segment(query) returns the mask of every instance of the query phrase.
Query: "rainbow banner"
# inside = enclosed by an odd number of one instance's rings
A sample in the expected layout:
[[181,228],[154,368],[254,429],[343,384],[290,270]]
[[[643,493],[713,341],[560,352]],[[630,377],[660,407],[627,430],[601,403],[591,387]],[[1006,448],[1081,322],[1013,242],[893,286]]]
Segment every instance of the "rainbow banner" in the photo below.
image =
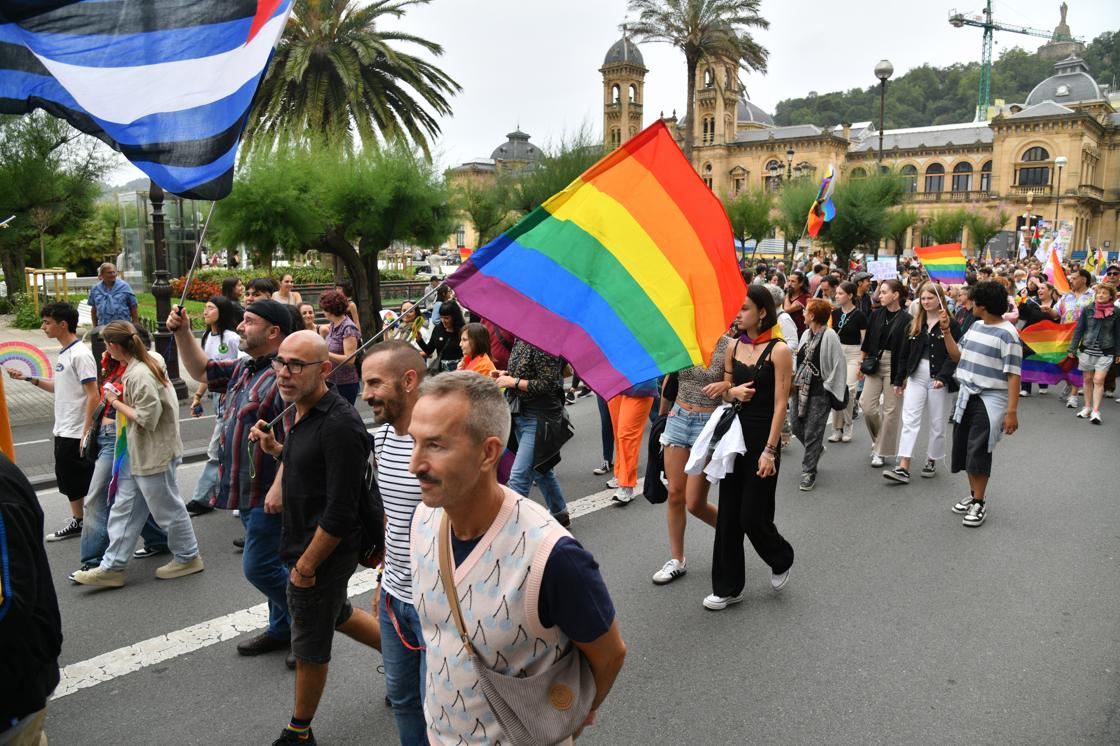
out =
[[1044,273],[1053,284],[1059,293],[1065,294],[1071,292],[1071,287],[1062,265],[1056,249],[1051,247],[1049,258],[1044,269]]
[[697,364],[707,364],[715,344],[741,306],[746,290],[735,257],[731,226],[721,204],[685,158],[660,119],[606,157],[503,234],[477,251],[447,281],[465,306],[539,348],[566,359],[592,389],[607,399],[635,384]]
[[20,368],[27,376],[42,379],[51,379],[53,369],[45,353],[35,345],[20,341],[9,341],[0,343],[0,366],[7,367],[13,363]]
[[1023,351],[1031,353],[1024,356],[1022,367],[1022,383],[1056,384],[1062,381],[1066,381],[1075,386],[1081,386],[1083,382],[1082,375],[1076,366],[1067,371],[1060,366],[1066,358],[1077,324],[1076,322],[1061,324],[1051,321],[1041,321],[1026,327],[1020,331],[1020,339],[1030,349]]
[[928,274],[931,280],[946,285],[964,284],[966,280],[966,263],[961,250],[961,244],[956,243],[923,247],[915,247],[914,251]]
[[126,432],[127,419],[119,410],[116,414],[116,437],[111,475],[111,480],[108,486],[107,497],[108,505],[112,506],[119,489],[119,476],[128,454]]
[[834,167],[830,164],[821,182],[817,196],[810,208],[807,219],[806,229],[811,237],[816,238],[825,222],[831,221],[836,216],[836,210],[831,198],[835,188]]

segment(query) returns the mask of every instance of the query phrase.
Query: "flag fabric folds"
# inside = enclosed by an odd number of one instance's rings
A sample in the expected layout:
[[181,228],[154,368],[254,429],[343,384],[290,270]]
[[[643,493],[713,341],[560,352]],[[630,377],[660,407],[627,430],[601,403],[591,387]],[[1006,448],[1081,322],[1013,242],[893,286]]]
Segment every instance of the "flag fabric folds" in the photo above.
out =
[[589,386],[606,399],[635,384],[694,365],[708,363],[715,345],[743,303],[746,291],[736,260],[731,225],[719,199],[707,188],[680,151],[663,122],[658,121],[618,148],[495,240],[477,250],[447,281],[465,306],[534,345],[569,362]]
[[810,208],[807,220],[807,231],[811,237],[816,238],[825,222],[831,221],[836,215],[835,207],[831,199],[835,186],[834,169],[831,163],[823,178],[816,198]]
[[54,1],[42,3],[0,2],[0,113],[21,114],[40,108],[111,145],[168,192],[194,198],[217,200],[227,195],[231,189],[236,151],[254,96],[274,48],[283,31],[294,0],[107,0],[75,2]]
[[1086,257],[1083,267],[1092,274],[1096,274],[1099,272],[1097,264],[1098,260],[1098,255],[1091,246],[1088,239],[1086,239]]
[[1065,272],[1062,266],[1056,249],[1051,248],[1049,258],[1043,271],[1059,292],[1063,294],[1071,292],[1071,287]]
[[122,468],[128,456],[128,449],[126,431],[127,419],[122,413],[116,412],[116,437],[110,482],[107,491],[107,503],[111,506],[115,500],[119,487],[119,476]]
[[931,280],[947,285],[962,284],[966,283],[966,262],[961,250],[961,244],[956,243],[924,247],[915,247],[914,251],[926,270]]
[[1060,365],[1066,358],[1076,328],[1077,322],[1062,324],[1051,321],[1042,321],[1026,327],[1020,331],[1020,338],[1029,349],[1030,354],[1025,356],[1022,365],[1022,383],[1056,384],[1062,381],[1067,381],[1074,386],[1081,386],[1083,382],[1082,374],[1074,365],[1068,372]]

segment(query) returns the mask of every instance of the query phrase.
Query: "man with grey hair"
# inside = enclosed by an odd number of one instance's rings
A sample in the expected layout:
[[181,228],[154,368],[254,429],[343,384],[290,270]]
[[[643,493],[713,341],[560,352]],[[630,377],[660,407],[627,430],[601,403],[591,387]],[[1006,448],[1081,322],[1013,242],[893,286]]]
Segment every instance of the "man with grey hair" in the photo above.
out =
[[[498,386],[470,371],[455,371],[424,381],[408,428],[415,441],[410,468],[420,483],[423,504],[416,508],[411,535],[411,590],[423,632],[427,670],[441,675],[426,677],[424,703],[428,740],[433,743],[452,743],[465,737],[480,743],[507,742],[507,734],[494,718],[462,642],[446,585],[455,585],[454,595],[470,620],[497,620],[496,625],[479,625],[471,641],[476,652],[494,672],[508,676],[535,676],[564,661],[566,655],[585,654],[592,670],[596,691],[587,718],[573,734],[552,734],[549,742],[565,740],[592,724],[623,663],[626,652],[612,603],[595,559],[542,506],[497,483],[497,467],[506,446],[510,425],[509,408]],[[455,570],[445,575],[439,569],[441,561]],[[551,704],[541,701],[542,714]]]
[[138,303],[135,295],[127,282],[118,278],[116,267],[111,263],[106,262],[99,266],[98,276],[100,281],[91,288],[88,302],[91,308],[91,320],[94,327],[101,326],[115,320],[129,321],[134,324],[139,323]]

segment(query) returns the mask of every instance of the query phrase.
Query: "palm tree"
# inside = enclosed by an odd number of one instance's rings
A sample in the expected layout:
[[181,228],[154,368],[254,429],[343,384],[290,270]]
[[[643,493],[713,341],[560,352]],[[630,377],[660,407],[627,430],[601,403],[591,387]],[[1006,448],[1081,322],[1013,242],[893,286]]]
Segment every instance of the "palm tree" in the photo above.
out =
[[[748,32],[749,28],[768,28],[770,23],[758,14],[761,0],[629,0],[629,10],[638,14],[638,20],[627,27],[642,40],[672,44],[683,52],[686,62],[686,119],[689,126],[694,126],[694,111],[693,88],[698,67],[702,61],[723,58],[735,60],[745,70],[766,71],[768,51],[756,42]],[[685,136],[685,154],[691,159],[692,137]]]
[[441,131],[436,117],[452,112],[447,97],[460,90],[460,86],[442,70],[422,58],[393,49],[393,42],[413,43],[437,57],[444,51],[440,45],[408,33],[378,29],[378,21],[384,17],[402,17],[410,6],[427,4],[431,0],[375,0],[367,4],[351,0],[297,0],[258,94],[244,137],[250,147],[270,147],[318,138],[351,152],[355,132],[364,148],[378,148],[379,140],[412,142],[430,158],[430,142]]

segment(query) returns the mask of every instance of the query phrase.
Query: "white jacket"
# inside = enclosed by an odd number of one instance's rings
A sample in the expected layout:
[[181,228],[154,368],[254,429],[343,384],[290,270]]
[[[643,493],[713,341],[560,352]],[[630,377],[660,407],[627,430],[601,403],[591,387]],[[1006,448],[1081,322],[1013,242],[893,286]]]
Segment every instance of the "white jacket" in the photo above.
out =
[[746,453],[746,448],[741,424],[737,416],[723,437],[715,445],[711,443],[716,426],[724,412],[732,406],[725,403],[712,413],[693,446],[685,466],[685,474],[696,475],[704,473],[709,482],[714,484],[733,471],[735,457]]

